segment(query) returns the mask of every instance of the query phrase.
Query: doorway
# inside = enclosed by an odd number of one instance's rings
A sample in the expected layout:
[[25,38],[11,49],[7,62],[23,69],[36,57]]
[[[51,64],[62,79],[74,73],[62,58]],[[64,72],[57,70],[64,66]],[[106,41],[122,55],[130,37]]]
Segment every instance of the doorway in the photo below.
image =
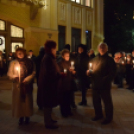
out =
[[87,50],[90,50],[91,48],[91,31],[85,31],[86,37],[86,42]]
[[58,32],[59,30],[58,39],[58,50],[61,51],[64,49],[65,43],[65,38],[66,34],[65,36],[66,27],[64,26],[58,26]]
[[72,28],[72,46],[71,44],[72,48],[71,47],[72,51],[73,52],[77,52],[78,45],[81,44],[81,29]]

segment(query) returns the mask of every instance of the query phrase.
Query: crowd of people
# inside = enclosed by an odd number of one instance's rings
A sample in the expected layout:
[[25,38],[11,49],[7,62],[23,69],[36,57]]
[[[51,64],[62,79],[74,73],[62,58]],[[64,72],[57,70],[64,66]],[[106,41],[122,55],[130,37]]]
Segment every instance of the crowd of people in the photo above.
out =
[[[30,123],[30,118],[33,114],[33,88],[34,78],[36,77],[37,84],[38,88],[37,93],[37,104],[40,110],[44,110],[44,119],[45,127],[49,129],[55,129],[59,127],[56,124],[57,121],[52,119],[52,108],[53,108],[59,105],[60,109],[61,115],[66,118],[74,115],[71,111],[72,108],[78,108],[75,102],[75,98],[74,91],[80,90],[82,94],[81,97],[81,102],[77,105],[86,106],[87,102],[86,94],[88,89],[91,88],[92,90],[92,96],[95,115],[92,119],[92,121],[96,121],[104,118],[101,124],[106,124],[110,123],[113,119],[113,104],[111,94],[111,86],[113,81],[119,88],[123,88],[123,81],[125,78],[128,85],[128,89],[133,90],[134,88],[133,79],[134,81],[134,52],[126,54],[123,52],[119,52],[115,53],[114,58],[108,52],[108,47],[106,43],[102,43],[98,45],[98,50],[99,54],[95,55],[94,51],[92,50],[87,51],[85,45],[81,44],[78,47],[78,53],[74,52],[70,53],[70,45],[68,44],[66,45],[59,55],[56,55],[56,50],[57,44],[53,41],[50,40],[45,43],[44,47],[40,47],[39,56],[35,57],[32,50],[30,50],[27,55],[25,48],[17,48],[15,53],[9,53],[8,57],[2,54],[2,51],[0,51],[0,75],[2,76],[6,65],[8,69],[7,76],[13,81],[12,100],[12,113],[13,117],[19,118],[19,125],[26,124]],[[105,117],[102,111],[101,99],[103,101],[105,108]]]

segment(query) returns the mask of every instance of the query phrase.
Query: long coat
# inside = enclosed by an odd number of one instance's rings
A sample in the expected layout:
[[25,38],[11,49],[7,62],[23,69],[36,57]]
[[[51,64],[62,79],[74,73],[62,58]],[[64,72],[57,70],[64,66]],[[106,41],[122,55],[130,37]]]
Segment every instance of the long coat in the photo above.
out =
[[95,90],[110,90],[111,88],[111,84],[113,79],[114,79],[116,71],[116,65],[113,59],[114,58],[109,57],[107,53],[105,55],[101,56],[100,54],[93,59],[92,62],[93,68],[92,68],[93,70],[91,78],[92,84],[92,88]]
[[33,95],[32,97],[33,86],[32,81],[36,73],[35,70],[35,66],[33,69],[32,73],[24,79],[29,82],[28,83],[27,85],[29,88],[28,87],[28,92],[26,94],[25,101],[22,100],[21,95],[21,90],[19,82],[15,81],[15,77],[19,77],[18,70],[17,72],[16,67],[20,66],[19,65],[19,62],[16,60],[15,60],[11,62],[9,67],[8,72],[7,74],[9,78],[13,81],[12,94],[12,113],[13,117],[17,117],[18,118],[23,117],[27,117],[32,116],[33,112]]
[[58,93],[59,85],[60,73],[58,65],[57,66],[56,60],[53,55],[49,54],[45,54],[41,63],[40,74],[39,73],[38,89],[38,95],[40,96],[38,100],[38,104],[42,107],[50,108],[54,107],[58,105]]

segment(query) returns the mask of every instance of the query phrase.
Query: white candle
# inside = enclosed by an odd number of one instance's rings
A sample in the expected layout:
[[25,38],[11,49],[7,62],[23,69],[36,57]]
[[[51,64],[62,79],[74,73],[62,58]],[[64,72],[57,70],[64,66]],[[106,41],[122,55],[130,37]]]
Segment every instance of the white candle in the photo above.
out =
[[127,58],[127,61],[130,61],[130,58]]
[[64,73],[66,74],[67,73],[67,69],[64,69]]
[[134,60],[132,61],[133,63],[134,65]]
[[28,56],[29,60],[31,57],[32,56]]
[[18,73],[19,77],[19,84],[20,82],[20,67],[18,67],[20,66],[16,67],[16,69]]
[[92,63],[89,63],[89,69],[92,69]]
[[71,65],[71,69],[74,69],[74,62],[72,60]]
[[124,64],[124,61],[122,61],[122,64]]

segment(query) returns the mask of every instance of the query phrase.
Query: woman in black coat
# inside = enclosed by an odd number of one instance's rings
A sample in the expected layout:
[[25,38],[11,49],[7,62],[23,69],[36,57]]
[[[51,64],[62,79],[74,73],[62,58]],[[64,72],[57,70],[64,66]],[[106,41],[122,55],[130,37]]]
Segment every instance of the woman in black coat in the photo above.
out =
[[57,121],[52,120],[51,116],[52,110],[52,108],[57,106],[58,104],[58,89],[60,74],[59,68],[56,62],[56,43],[53,41],[47,41],[45,44],[45,54],[43,59],[41,63],[40,73],[39,77],[38,86],[38,91],[40,98],[39,102],[38,102],[40,106],[44,107],[44,115],[45,127],[50,129],[54,129],[59,127],[53,124]]
[[62,58],[58,63],[60,70],[61,73],[63,77],[61,79],[60,95],[60,110],[63,117],[69,117],[67,116],[72,115],[71,110],[71,97],[73,90],[72,84],[73,82],[73,74],[75,74],[75,72],[73,68],[71,68],[69,58],[70,60],[70,54],[69,50],[65,49],[62,52]]

